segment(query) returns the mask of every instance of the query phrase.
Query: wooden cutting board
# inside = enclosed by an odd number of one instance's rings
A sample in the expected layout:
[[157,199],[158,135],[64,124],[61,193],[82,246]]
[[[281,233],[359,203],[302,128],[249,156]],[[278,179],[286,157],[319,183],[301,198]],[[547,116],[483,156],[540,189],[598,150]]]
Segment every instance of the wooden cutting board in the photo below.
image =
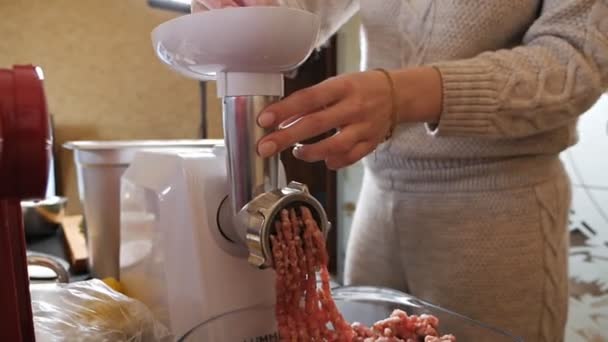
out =
[[85,237],[82,231],[81,226],[83,220],[83,216],[65,216],[62,223],[64,233],[64,237],[66,246],[66,250],[72,270],[75,272],[81,272],[86,271],[87,267],[88,253]]

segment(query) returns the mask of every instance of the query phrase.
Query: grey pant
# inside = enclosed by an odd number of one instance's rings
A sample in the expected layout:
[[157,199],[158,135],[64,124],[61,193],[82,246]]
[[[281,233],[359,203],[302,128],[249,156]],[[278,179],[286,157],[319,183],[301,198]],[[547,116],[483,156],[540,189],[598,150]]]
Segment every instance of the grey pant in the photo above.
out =
[[542,183],[509,189],[448,192],[409,192],[383,187],[367,171],[364,181],[347,250],[345,280],[347,285],[368,285],[388,287],[404,291],[425,300],[525,338],[525,341],[562,341],[567,317],[568,288],[567,265],[568,240],[567,217],[571,195],[569,182],[565,172],[560,171]]

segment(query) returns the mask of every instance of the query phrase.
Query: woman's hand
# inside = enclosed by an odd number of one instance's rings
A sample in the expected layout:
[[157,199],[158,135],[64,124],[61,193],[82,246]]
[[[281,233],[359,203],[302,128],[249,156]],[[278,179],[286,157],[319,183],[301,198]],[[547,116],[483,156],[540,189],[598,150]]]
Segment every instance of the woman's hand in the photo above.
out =
[[228,7],[251,6],[272,6],[277,5],[277,0],[192,0],[191,3],[192,12],[204,11],[204,10],[221,8]]
[[[328,168],[335,170],[353,164],[371,152],[384,140],[391,127],[393,104],[390,83],[381,71],[368,71],[339,76],[327,80],[315,86],[299,91],[279,102],[268,107],[258,118],[258,124],[262,127],[279,129],[263,138],[258,145],[259,156],[266,157],[274,155],[300,142],[335,129],[338,133],[315,144],[295,146],[293,153],[296,158],[309,162],[325,161]],[[397,122],[437,122],[441,108],[441,78],[434,68],[421,68],[390,72],[397,94]]]

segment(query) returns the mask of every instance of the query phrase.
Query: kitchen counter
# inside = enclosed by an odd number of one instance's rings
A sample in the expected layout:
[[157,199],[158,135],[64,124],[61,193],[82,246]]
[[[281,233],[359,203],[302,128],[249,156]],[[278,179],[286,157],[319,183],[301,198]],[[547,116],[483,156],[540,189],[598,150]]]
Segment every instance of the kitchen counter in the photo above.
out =
[[[48,237],[29,240],[27,242],[27,250],[29,251],[48,254],[59,258],[68,262],[68,257],[65,250],[64,234],[62,229],[58,229],[54,235]],[[76,273],[70,270],[70,281],[79,281],[86,280],[91,278],[89,272],[81,273]]]

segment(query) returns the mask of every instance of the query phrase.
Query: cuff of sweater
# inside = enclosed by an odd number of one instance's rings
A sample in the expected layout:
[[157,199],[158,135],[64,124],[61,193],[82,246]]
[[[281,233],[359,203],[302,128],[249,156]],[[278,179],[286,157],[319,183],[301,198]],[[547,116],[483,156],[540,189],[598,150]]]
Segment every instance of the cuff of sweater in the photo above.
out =
[[498,99],[499,93],[497,89],[498,81],[492,67],[474,62],[463,61],[461,62],[452,62],[440,63],[433,65],[441,74],[443,91],[443,107],[439,122],[434,124],[429,123],[425,124],[428,133],[437,136],[486,136],[493,135],[495,128],[492,122],[492,116],[498,111]]

